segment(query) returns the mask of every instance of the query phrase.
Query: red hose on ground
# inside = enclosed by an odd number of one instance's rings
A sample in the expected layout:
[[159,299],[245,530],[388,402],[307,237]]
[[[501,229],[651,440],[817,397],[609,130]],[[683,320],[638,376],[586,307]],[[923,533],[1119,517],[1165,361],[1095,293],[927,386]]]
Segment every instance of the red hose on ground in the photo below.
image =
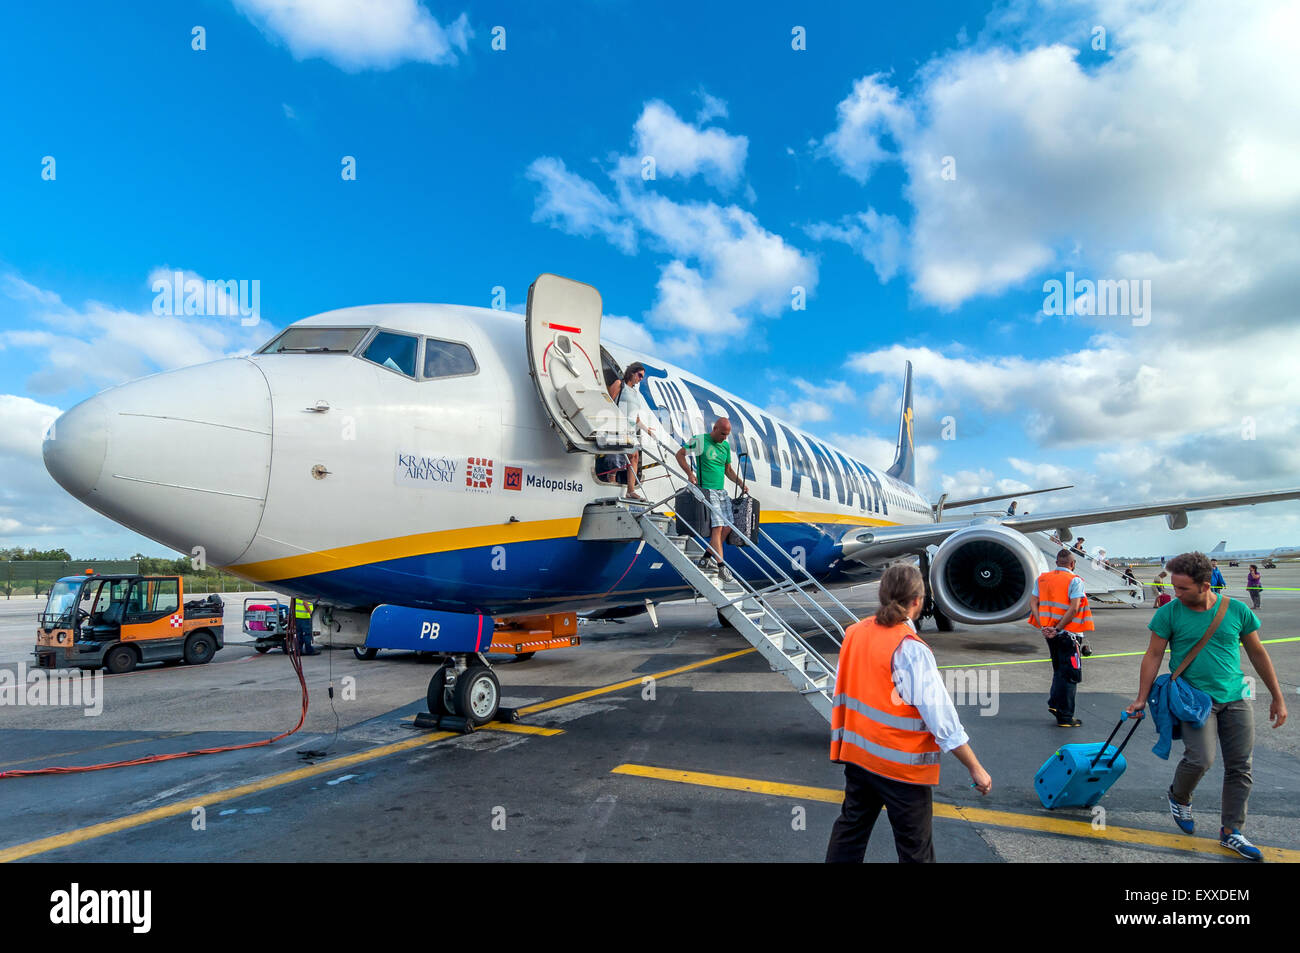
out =
[[299,721],[293,729],[268,739],[236,745],[225,746],[149,756],[134,759],[84,766],[59,766],[37,769],[13,770],[0,772],[0,779],[40,775],[81,773],[174,760],[191,757],[266,746],[295,733],[303,726],[308,709],[308,695],[295,631],[286,637],[293,650],[287,654],[300,682],[302,706]]

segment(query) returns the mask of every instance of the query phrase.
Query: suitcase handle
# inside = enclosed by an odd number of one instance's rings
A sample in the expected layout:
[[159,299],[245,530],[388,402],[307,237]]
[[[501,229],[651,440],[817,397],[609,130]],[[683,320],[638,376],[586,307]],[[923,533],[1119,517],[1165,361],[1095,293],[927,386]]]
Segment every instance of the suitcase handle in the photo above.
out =
[[[1131,739],[1143,717],[1143,712],[1138,711],[1133,717],[1133,723],[1128,733],[1106,766],[1111,768],[1123,750]],[[1128,712],[1124,711],[1106,741],[1099,750],[1090,767],[1095,767],[1099,761],[1124,722],[1130,717]]]

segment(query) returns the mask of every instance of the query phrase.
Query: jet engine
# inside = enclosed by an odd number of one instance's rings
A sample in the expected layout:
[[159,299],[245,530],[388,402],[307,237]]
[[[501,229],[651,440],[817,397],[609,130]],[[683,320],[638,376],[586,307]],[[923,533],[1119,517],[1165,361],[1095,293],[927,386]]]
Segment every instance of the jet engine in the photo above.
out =
[[990,624],[1022,620],[1028,617],[1032,585],[1037,576],[1049,568],[1041,552],[1024,534],[997,524],[970,526],[954,533],[939,546],[930,566],[930,581],[933,598],[940,610],[951,619],[968,624]]

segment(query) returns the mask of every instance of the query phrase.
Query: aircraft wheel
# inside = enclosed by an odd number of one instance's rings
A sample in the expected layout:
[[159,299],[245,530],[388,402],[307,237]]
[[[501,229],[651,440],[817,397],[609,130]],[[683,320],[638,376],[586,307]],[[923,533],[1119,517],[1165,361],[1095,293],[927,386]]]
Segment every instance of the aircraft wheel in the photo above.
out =
[[354,646],[352,650],[355,658],[359,660],[363,660],[367,661],[372,660],[377,656],[378,648],[370,647]]
[[493,720],[496,716],[500,701],[500,687],[498,679],[490,669],[479,664],[470,667],[458,677],[455,688],[456,712],[476,725],[483,725]]
[[134,650],[126,645],[119,645],[109,650],[104,657],[104,668],[111,674],[122,674],[132,671],[136,667],[138,659]]
[[255,650],[260,654],[264,654],[270,651],[270,646],[260,645],[256,645]]
[[523,662],[533,658],[536,653],[534,652],[525,652],[521,653],[517,653],[513,656],[516,662]]
[[431,678],[428,686],[426,699],[429,713],[435,716],[439,716],[453,713],[448,707],[445,700],[445,691],[447,667],[441,665]]
[[206,632],[199,632],[190,636],[185,645],[184,652],[184,659],[187,664],[193,665],[204,664],[210,661],[216,652],[216,640]]

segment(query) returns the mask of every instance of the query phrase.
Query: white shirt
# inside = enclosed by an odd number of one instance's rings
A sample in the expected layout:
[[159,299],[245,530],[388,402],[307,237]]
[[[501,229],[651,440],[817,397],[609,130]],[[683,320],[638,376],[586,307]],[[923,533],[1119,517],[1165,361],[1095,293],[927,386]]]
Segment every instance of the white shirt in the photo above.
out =
[[[947,752],[968,742],[969,738],[960,721],[958,714],[939,673],[933,653],[927,646],[917,640],[908,638],[903,640],[894,654],[891,665],[892,676],[899,696],[903,702],[917,708],[926,727],[935,738],[941,750]],[[916,630],[911,620],[906,620],[910,628]]]

